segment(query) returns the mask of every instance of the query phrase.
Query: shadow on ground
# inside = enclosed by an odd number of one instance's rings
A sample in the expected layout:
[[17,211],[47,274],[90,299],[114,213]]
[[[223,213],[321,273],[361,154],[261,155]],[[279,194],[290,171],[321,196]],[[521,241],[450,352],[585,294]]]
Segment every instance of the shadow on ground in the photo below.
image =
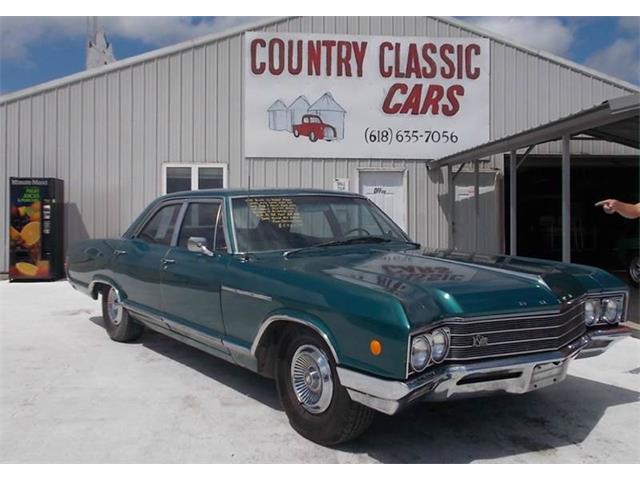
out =
[[[534,452],[540,452],[540,462],[552,461],[553,449],[565,446],[578,445],[589,435],[609,407],[637,402],[640,398],[634,391],[570,375],[561,384],[524,395],[508,395],[440,403],[421,403],[394,417],[378,414],[372,426],[361,438],[336,448],[345,452],[366,454],[383,463],[466,463],[481,459],[489,460]],[[273,381],[231,364],[160,334],[147,330],[137,343],[197,371],[233,389],[274,409],[281,410]],[[92,317],[91,322],[103,327],[102,317]],[[585,452],[583,462],[598,461]]]

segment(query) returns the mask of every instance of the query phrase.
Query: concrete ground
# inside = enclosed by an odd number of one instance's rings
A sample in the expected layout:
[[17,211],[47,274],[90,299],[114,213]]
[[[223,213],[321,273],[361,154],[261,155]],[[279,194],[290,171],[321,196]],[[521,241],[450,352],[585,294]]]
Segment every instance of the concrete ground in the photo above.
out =
[[384,462],[627,462],[640,463],[640,339],[628,338],[600,357],[575,361],[565,382],[525,396],[507,396],[440,404],[423,404],[396,417],[379,416],[366,435],[353,443],[333,449],[320,447],[300,437],[291,429],[277,399],[273,382],[155,333],[146,333],[138,343],[120,344],[110,341],[103,329],[98,303],[71,289],[66,282],[38,284],[12,284],[0,282],[0,462],[330,462],[347,463]]

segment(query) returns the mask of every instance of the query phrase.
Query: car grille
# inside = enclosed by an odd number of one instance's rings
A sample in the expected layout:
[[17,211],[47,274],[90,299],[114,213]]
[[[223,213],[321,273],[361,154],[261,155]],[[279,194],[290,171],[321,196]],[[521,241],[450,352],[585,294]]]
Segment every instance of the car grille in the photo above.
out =
[[453,323],[447,323],[451,334],[451,346],[447,360],[467,360],[521,354],[559,349],[584,334],[586,330],[581,308],[583,304],[579,303],[562,312],[550,315],[535,315],[524,317],[475,319]]

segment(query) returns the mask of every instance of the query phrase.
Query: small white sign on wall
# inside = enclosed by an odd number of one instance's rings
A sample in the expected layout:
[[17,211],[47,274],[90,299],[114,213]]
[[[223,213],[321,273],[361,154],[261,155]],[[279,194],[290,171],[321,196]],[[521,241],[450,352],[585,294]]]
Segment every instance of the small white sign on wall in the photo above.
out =
[[349,190],[349,178],[335,178],[333,182],[333,189],[337,191],[346,192],[350,191]]

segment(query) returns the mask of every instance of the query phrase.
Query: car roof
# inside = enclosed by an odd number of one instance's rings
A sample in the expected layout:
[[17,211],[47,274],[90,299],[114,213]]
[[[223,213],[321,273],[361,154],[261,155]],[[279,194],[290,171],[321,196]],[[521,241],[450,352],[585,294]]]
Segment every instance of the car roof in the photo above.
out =
[[161,199],[184,198],[184,197],[195,198],[217,197],[256,196],[285,196],[308,195],[337,196],[362,197],[356,193],[330,190],[314,189],[203,189],[199,190],[175,192],[161,197]]

